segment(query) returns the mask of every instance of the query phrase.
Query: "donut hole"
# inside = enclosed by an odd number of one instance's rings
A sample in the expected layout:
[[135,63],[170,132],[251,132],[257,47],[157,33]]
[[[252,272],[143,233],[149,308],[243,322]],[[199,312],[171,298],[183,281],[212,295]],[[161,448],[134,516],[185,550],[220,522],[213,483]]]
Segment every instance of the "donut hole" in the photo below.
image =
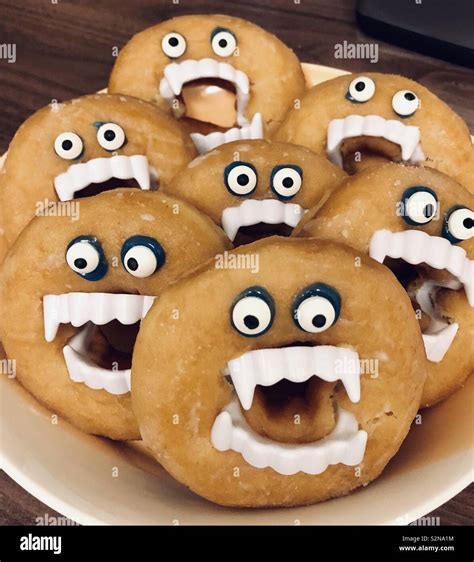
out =
[[359,136],[344,140],[341,146],[341,153],[344,171],[350,175],[355,174],[366,168],[376,165],[381,165],[389,161],[402,162],[402,157],[400,145],[379,137]]
[[177,117],[182,117],[210,124],[227,129],[233,127],[237,122],[236,99],[236,89],[233,83],[219,78],[204,78],[190,81],[185,84],[179,97],[180,107]]
[[288,237],[291,235],[293,228],[283,223],[275,224],[270,224],[261,222],[254,225],[240,227],[234,240],[234,246],[238,246],[248,244],[260,239],[276,235],[279,236]]
[[[94,196],[99,194],[103,192],[110,191],[119,188],[133,188],[140,189],[139,183],[134,179],[126,179],[110,178],[109,180],[99,183],[94,183],[90,184],[86,187],[75,194],[74,198],[77,199]],[[153,189],[157,189],[157,185],[153,185]]]

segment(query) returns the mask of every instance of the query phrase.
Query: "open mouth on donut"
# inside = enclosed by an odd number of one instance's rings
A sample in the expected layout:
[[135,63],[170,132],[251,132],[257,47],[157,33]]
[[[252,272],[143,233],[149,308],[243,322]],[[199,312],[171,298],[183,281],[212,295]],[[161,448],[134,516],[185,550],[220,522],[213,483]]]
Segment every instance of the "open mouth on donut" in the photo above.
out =
[[226,62],[220,62],[210,58],[198,60],[188,59],[178,63],[169,63],[164,70],[164,75],[160,82],[159,93],[169,104],[178,118],[187,117],[224,127],[231,126],[224,131],[217,130],[208,134],[193,132],[191,136],[199,152],[204,153],[221,144],[235,140],[263,138],[262,118],[260,113],[255,113],[250,121],[244,114],[250,98],[250,82],[247,75]]
[[118,187],[138,187],[144,190],[157,189],[159,181],[158,172],[149,164],[148,159],[145,155],[115,155],[110,157],[92,159],[86,162],[77,163],[70,165],[66,172],[61,173],[54,178],[54,186],[60,201],[67,201],[73,199],[97,194]]
[[130,370],[133,348],[140,324],[153,303],[155,297],[122,293],[117,294],[107,293],[85,293],[75,292],[56,295],[44,295],[43,303],[45,339],[49,342],[54,341],[62,324],[80,328],[73,337],[69,339],[62,350],[69,376],[74,382],[83,383],[91,389],[102,389],[114,395],[124,394],[130,391]]
[[422,162],[426,159],[421,146],[420,129],[415,126],[407,125],[396,119],[386,119],[377,115],[362,116],[358,115],[350,115],[344,118],[331,120],[328,126],[326,148],[329,160],[350,172],[354,165],[355,153],[358,153],[375,157],[415,164]]
[[[341,463],[352,466],[359,464],[364,456],[367,437],[367,432],[360,430],[355,415],[343,409],[334,402],[334,390],[336,385],[342,385],[351,401],[355,403],[360,400],[360,365],[358,353],[345,347],[294,344],[287,347],[256,349],[229,361],[223,373],[231,383],[235,391],[235,396],[216,418],[211,433],[212,444],[219,451],[233,450],[241,454],[248,463],[257,468],[269,467],[281,474],[294,474],[301,471],[310,474],[320,474],[330,465]],[[289,418],[294,424],[293,431],[283,422]],[[320,422],[326,418],[324,429]]]
[[[444,288],[458,290],[463,287],[465,291],[469,305],[474,307],[474,260],[469,259],[464,249],[451,243],[444,238],[437,236],[432,236],[422,231],[410,230],[399,232],[392,232],[388,230],[379,230],[374,233],[369,243],[369,256],[383,264],[387,258],[394,260],[401,260],[412,266],[423,266],[425,279],[411,296],[416,302],[421,310],[429,319],[428,325],[423,330],[423,337],[427,358],[433,362],[441,362],[453,342],[459,327],[455,322],[443,316],[436,306],[436,294],[439,289]],[[446,281],[438,281],[429,278],[429,268],[446,271],[449,277]]]
[[287,203],[274,199],[264,199],[260,200],[248,199],[238,206],[225,208],[221,217],[221,224],[229,239],[238,245],[276,234],[288,236],[300,221],[306,211],[300,205],[293,203]]

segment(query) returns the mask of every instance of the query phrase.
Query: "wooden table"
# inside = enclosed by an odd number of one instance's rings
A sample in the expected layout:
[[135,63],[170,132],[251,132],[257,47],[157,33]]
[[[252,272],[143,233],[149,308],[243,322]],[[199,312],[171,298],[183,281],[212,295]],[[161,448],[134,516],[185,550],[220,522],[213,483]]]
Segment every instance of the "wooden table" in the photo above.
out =
[[[0,43],[16,43],[16,61],[13,65],[0,58],[0,154],[5,151],[11,138],[22,121],[37,109],[55,100],[63,100],[103,88],[113,64],[113,47],[122,47],[132,34],[158,21],[182,14],[220,12],[249,19],[272,31],[295,50],[301,60],[346,69],[401,73],[420,81],[450,104],[467,122],[474,132],[474,71],[379,42],[379,62],[373,65],[367,61],[335,59],[335,45],[344,41],[356,43],[369,41],[356,27],[354,17],[355,0],[302,0],[299,4],[290,0],[232,0],[180,0],[178,5],[169,0],[59,0],[0,0]],[[36,516],[54,513],[0,472],[0,524],[34,524]],[[473,524],[474,486],[471,486],[432,514],[440,517],[441,524]]]

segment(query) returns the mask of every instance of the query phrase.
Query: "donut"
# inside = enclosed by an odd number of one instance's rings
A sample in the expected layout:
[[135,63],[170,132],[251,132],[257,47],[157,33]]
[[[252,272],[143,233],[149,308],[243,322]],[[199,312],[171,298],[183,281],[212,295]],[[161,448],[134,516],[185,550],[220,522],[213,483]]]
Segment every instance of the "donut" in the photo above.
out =
[[272,234],[289,234],[298,223],[305,211],[324,201],[346,176],[344,172],[324,158],[303,147],[282,143],[272,143],[265,140],[232,141],[196,158],[183,169],[165,189],[167,193],[187,201],[212,218],[217,225],[221,226],[235,245],[251,242],[260,237]]
[[391,267],[410,295],[419,320],[428,359],[428,375],[422,398],[422,406],[432,405],[448,397],[463,384],[470,373],[474,372],[474,246],[474,196],[453,179],[435,170],[390,163],[377,168],[369,168],[345,180],[321,209],[309,212],[295,234],[344,242],[364,254]]
[[4,166],[0,173],[0,259],[32,217],[45,212],[58,201],[65,201],[92,195],[109,188],[133,186],[149,191],[168,181],[195,156],[195,150],[187,134],[177,122],[151,104],[126,96],[99,94],[81,97],[64,103],[50,105],[36,112],[21,125],[11,143]]
[[[225,506],[258,507],[303,505],[346,494],[376,478],[401,445],[419,406],[427,366],[421,336],[408,296],[387,268],[341,244],[306,239],[271,237],[231,251],[232,263],[241,267],[216,268],[211,261],[163,292],[143,322],[136,344],[132,364],[132,403],[145,445],[170,474],[202,497]],[[259,257],[257,271],[245,266],[249,254]]]
[[199,152],[205,152],[223,143],[234,140],[262,138],[275,130],[294,101],[300,98],[305,88],[305,81],[301,66],[295,54],[274,35],[254,24],[239,18],[214,14],[179,16],[148,28],[134,36],[121,51],[112,70],[108,86],[108,92],[129,94],[154,103],[167,110],[186,124]]
[[66,216],[35,217],[23,231],[5,258],[0,271],[0,306],[2,313],[0,336],[8,358],[16,361],[17,379],[41,403],[83,431],[116,439],[139,439],[138,427],[131,409],[130,388],[130,371],[131,355],[140,321],[162,290],[181,275],[228,247],[227,239],[211,220],[183,202],[148,191],[119,189],[79,200],[80,216],[78,221]]
[[474,152],[467,124],[450,107],[421,84],[401,76],[381,73],[367,73],[345,75],[322,83],[309,90],[298,105],[288,113],[282,125],[274,135],[275,140],[301,144],[330,159],[351,173],[384,161],[396,161],[435,168],[449,175],[474,193]]

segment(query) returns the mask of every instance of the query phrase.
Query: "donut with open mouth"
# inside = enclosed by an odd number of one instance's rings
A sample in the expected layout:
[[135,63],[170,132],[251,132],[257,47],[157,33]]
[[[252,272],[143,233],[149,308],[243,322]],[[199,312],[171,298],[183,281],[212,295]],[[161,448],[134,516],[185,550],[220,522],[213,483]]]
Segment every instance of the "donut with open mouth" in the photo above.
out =
[[[48,408],[84,431],[117,439],[139,439],[138,428],[131,409],[130,392],[131,355],[141,320],[165,287],[189,270],[228,247],[226,238],[210,219],[185,203],[156,193],[125,189],[118,189],[80,200],[80,220],[64,216],[34,218],[23,231],[5,258],[0,271],[0,299],[2,314],[0,334],[7,356],[16,362],[17,377],[20,383]],[[153,346],[161,345],[158,339]]]
[[276,140],[304,145],[318,153],[323,154],[350,173],[375,164],[392,161],[431,167],[447,173],[474,193],[474,152],[467,124],[450,107],[421,84],[401,76],[378,73],[345,75],[319,84],[307,92],[300,105],[289,112],[281,127],[274,136]]
[[422,406],[432,405],[447,397],[460,387],[474,369],[474,350],[472,344],[474,337],[474,196],[450,177],[432,169],[412,167],[391,163],[378,168],[369,168],[345,180],[322,208],[308,214],[294,234],[341,241],[391,268],[410,295],[419,318],[428,360],[428,375],[422,399]]
[[164,190],[168,193],[187,201],[212,218],[216,224],[222,227],[235,246],[274,234],[289,235],[308,209],[323,203],[347,175],[323,157],[315,154],[305,147],[262,140],[233,141],[198,157],[182,170]]
[[[389,270],[364,256],[358,267],[354,250],[341,245],[305,239],[271,237],[240,248],[230,253],[243,267],[220,269],[210,262],[165,291],[144,320],[136,343],[132,366],[132,402],[145,444],[164,467],[177,479],[203,497],[222,505],[251,507],[303,505],[346,494],[376,478],[400,446],[418,409],[427,366],[421,336],[409,298]],[[245,258],[250,255],[258,256],[258,269],[245,268]],[[179,318],[170,316],[172,310],[179,310]],[[158,337],[163,345],[153,345]]]
[[153,105],[131,97],[100,94],[81,97],[59,104],[50,105],[36,112],[21,125],[11,143],[4,166],[0,173],[0,259],[32,217],[45,212],[58,201],[67,201],[92,195],[118,187],[135,187],[144,190],[152,190],[167,182],[196,155],[195,150],[187,134],[177,122]]
[[305,81],[301,66],[293,51],[272,34],[252,23],[235,17],[214,14],[179,16],[146,29],[133,37],[120,52],[111,74],[108,89],[112,93],[125,93],[156,103],[162,108],[166,108],[178,119],[185,122],[199,152],[206,152],[220,144],[234,140],[262,138],[274,131],[294,101],[301,96],[305,88]]

